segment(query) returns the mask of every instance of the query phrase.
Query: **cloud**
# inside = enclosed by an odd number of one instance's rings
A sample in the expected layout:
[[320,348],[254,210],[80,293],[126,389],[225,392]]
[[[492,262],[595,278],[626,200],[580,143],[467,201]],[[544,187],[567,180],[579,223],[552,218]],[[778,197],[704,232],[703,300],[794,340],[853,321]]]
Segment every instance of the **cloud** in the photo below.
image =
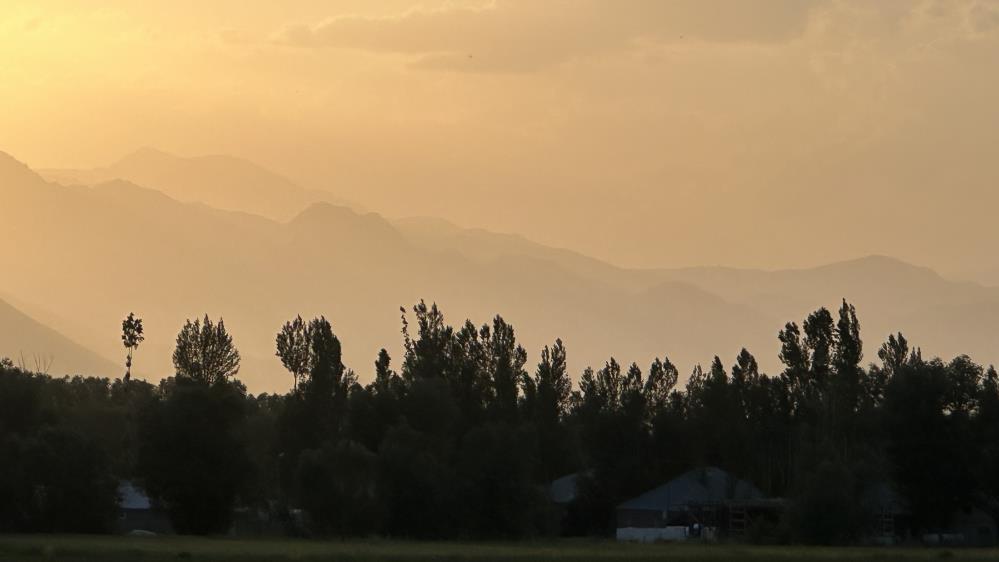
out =
[[968,26],[975,36],[988,35],[999,31],[999,4],[992,3],[976,2],[969,7],[967,11],[967,18]]
[[806,27],[814,0],[769,0],[758,2],[734,2],[723,0],[628,0],[617,2],[598,0],[499,0],[483,7],[452,7],[435,10],[415,10],[391,17],[339,16],[316,24],[293,24],[282,29],[273,37],[278,43],[304,48],[340,48],[413,56],[418,67],[457,70],[498,71],[530,71],[578,58],[627,47],[641,40],[659,42],[685,41],[764,43],[784,41],[801,33]]

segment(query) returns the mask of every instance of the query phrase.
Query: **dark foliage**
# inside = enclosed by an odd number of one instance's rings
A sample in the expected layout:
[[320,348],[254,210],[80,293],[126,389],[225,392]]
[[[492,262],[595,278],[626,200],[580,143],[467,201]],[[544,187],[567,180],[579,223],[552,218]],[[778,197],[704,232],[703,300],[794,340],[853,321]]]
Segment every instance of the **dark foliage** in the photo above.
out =
[[7,361],[0,364],[0,514],[0,530],[23,532],[105,532],[110,530],[117,515],[117,474],[126,475],[130,472],[135,444],[134,434],[127,429],[127,421],[132,418],[148,385],[136,383],[136,397],[124,394],[120,383],[110,384],[107,379],[62,378],[58,379],[27,373],[15,368]]
[[187,321],[177,336],[173,360],[178,378],[188,378],[209,385],[227,382],[238,373],[240,365],[240,355],[227,331],[221,318],[216,325],[206,314],[203,320]]
[[[498,316],[486,325],[449,325],[436,305],[420,302],[401,318],[405,353],[396,373],[385,349],[378,354],[369,383],[363,387],[342,360],[341,342],[325,318],[291,320],[276,335],[276,352],[294,379],[289,394],[249,396],[235,378],[240,358],[222,322],[188,321],[177,338],[176,375],[154,387],[145,383],[32,375],[0,362],[0,494],[0,531],[106,531],[114,520],[116,482],[131,478],[168,510],[179,532],[226,533],[238,506],[287,515],[302,507],[310,533],[341,536],[378,534],[422,538],[518,538],[558,532],[601,534],[613,532],[616,505],[692,468],[714,464],[789,503],[783,518],[754,525],[748,538],[834,544],[858,542],[871,534],[885,494],[896,495],[907,515],[897,534],[913,536],[946,528],[953,513],[974,508],[994,511],[999,495],[999,375],[961,356],[951,361],[927,360],[900,334],[891,335],[876,353],[878,363],[864,366],[865,349],[855,308],[844,300],[836,314],[822,308],[779,331],[781,372],[767,375],[749,350],[696,367],[684,381],[668,357],[656,358],[647,368],[610,359],[599,369],[584,369],[574,390],[562,341],[545,348],[532,368],[512,326]],[[572,472],[578,476],[577,498],[560,512],[547,498],[548,483]],[[131,352],[141,337],[124,342]]]
[[322,534],[334,534],[343,536],[370,533],[379,530],[383,516],[380,500],[376,455],[363,446],[349,441],[343,441],[335,445],[327,444],[320,449],[304,451],[300,457],[297,479],[300,490],[301,505],[309,512],[315,530]]
[[177,379],[157,404],[146,412],[143,419],[137,471],[150,495],[161,502],[167,510],[174,528],[181,533],[199,534],[222,533],[227,531],[232,521],[233,508],[248,479],[251,468],[245,444],[240,434],[245,418],[244,393],[240,387],[231,383],[221,382],[211,385],[187,377]]

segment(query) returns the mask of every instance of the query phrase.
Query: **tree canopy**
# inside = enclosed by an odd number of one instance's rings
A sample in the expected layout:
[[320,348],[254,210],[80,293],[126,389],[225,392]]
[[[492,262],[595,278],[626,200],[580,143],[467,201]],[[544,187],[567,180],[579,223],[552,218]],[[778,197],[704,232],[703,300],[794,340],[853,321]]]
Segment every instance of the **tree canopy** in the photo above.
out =
[[[14,461],[0,464],[0,531],[108,531],[114,523],[117,480],[134,480],[168,511],[176,531],[219,534],[230,528],[237,505],[268,511],[292,533],[421,537],[526,537],[552,533],[605,534],[612,530],[616,505],[695,467],[717,466],[788,502],[784,516],[767,530],[769,540],[832,543],[857,542],[870,533],[878,509],[874,499],[887,489],[901,497],[909,516],[898,532],[912,535],[946,528],[953,514],[975,508],[995,513],[999,490],[999,374],[966,358],[928,359],[899,332],[877,347],[876,362],[864,366],[865,350],[856,308],[844,300],[835,314],[822,307],[778,331],[780,371],[768,374],[747,348],[693,367],[685,378],[665,354],[643,366],[609,357],[601,367],[584,369],[574,381],[567,367],[568,346],[558,339],[543,348],[531,366],[511,324],[498,314],[489,323],[449,325],[438,306],[421,301],[402,315],[403,356],[397,368],[385,348],[377,352],[365,385],[342,360],[342,342],[326,317],[290,319],[275,335],[275,353],[294,380],[286,395],[250,395],[237,379],[241,357],[221,319],[188,320],[178,333],[174,355],[176,374],[157,385],[81,377],[57,379],[24,371],[8,360],[0,361],[0,455]],[[573,473],[578,493],[570,505],[557,509],[544,492],[551,480]],[[141,320],[131,315],[123,322],[123,343],[130,353],[143,341]],[[309,518],[302,524],[289,515],[300,506]]]

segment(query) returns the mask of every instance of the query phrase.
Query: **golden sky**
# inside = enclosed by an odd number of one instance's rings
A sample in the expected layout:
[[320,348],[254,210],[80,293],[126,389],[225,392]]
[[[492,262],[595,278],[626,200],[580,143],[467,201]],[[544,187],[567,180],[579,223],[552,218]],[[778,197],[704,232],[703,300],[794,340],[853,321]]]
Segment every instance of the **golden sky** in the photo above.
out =
[[431,215],[468,225],[524,234],[541,242],[575,249],[624,265],[659,266],[718,264],[751,267],[803,266],[874,253],[887,254],[965,276],[994,269],[999,178],[999,2],[992,0],[839,1],[625,0],[422,1],[392,0],[247,2],[234,0],[115,1],[4,0],[0,5],[0,148],[36,168],[103,166],[144,145],[184,155],[228,153],[251,159],[307,186],[327,189],[387,216]]

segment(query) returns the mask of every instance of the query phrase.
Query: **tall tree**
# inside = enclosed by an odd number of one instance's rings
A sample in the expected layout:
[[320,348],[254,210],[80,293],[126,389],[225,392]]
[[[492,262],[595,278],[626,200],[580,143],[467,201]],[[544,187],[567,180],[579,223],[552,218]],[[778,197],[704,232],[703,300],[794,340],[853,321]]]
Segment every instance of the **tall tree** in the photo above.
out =
[[448,359],[448,349],[452,342],[453,329],[445,323],[444,316],[435,303],[428,307],[422,300],[412,308],[416,318],[417,333],[412,335],[405,308],[400,308],[402,315],[402,332],[404,340],[405,354],[402,371],[405,379],[417,379],[440,378],[444,376]]
[[379,351],[375,364],[375,376],[370,388],[375,395],[390,395],[398,392],[401,381],[400,377],[391,369],[391,358],[388,352],[384,348]]
[[493,410],[500,419],[512,420],[516,416],[518,397],[518,390],[520,383],[526,375],[524,368],[527,358],[525,349],[517,344],[513,326],[508,323],[498,314],[494,319],[491,331],[482,330],[488,342],[489,349],[488,370],[493,390],[492,401]]
[[177,376],[212,385],[226,382],[239,372],[241,356],[233,343],[232,338],[225,329],[224,321],[220,318],[217,324],[213,323],[206,314],[202,322],[187,320],[177,337],[173,360]]
[[677,385],[679,373],[676,367],[671,362],[665,355],[662,359],[657,358],[651,363],[645,385],[644,392],[649,410],[654,413],[662,410],[669,405],[671,394]]
[[526,417],[533,425],[537,435],[539,460],[538,473],[542,481],[549,481],[564,474],[572,464],[568,432],[563,424],[564,416],[568,413],[571,404],[572,382],[567,371],[567,360],[565,348],[561,340],[556,340],[553,346],[543,348],[533,379],[526,375],[522,377],[524,390]]
[[863,345],[860,335],[860,327],[855,308],[844,299],[841,306],[835,333],[836,344],[833,362],[836,374],[833,391],[834,414],[837,424],[848,423],[850,415],[854,413],[863,401],[871,402],[862,395],[864,373],[860,364],[863,358]]
[[622,408],[626,414],[638,423],[642,423],[646,420],[645,411],[646,405],[644,391],[645,386],[641,369],[636,363],[632,363],[629,368],[623,380],[621,395]]
[[566,351],[562,341],[558,338],[552,347],[545,346],[541,352],[541,356],[533,379],[523,376],[525,394],[530,396],[529,404],[532,411],[532,416],[537,422],[547,424],[555,424],[568,412],[572,390],[572,382],[568,374]]
[[306,331],[309,343],[309,365],[308,378],[303,385],[306,398],[324,402],[331,401],[342,407],[350,387],[356,382],[356,375],[345,366],[342,360],[342,347],[339,338],[334,334],[331,324],[325,317],[321,316],[310,321]]
[[299,389],[299,382],[307,376],[311,368],[312,362],[312,343],[308,325],[299,314],[295,319],[288,322],[281,328],[276,337],[276,355],[281,359],[283,366],[293,375],[293,390],[296,394]]
[[165,505],[175,529],[183,534],[212,534],[226,531],[231,523],[234,505],[248,482],[251,469],[243,431],[246,414],[245,388],[235,377],[239,369],[240,356],[221,319],[216,325],[205,315],[203,322],[188,320],[178,335],[173,359],[177,374],[176,380],[161,382],[161,402],[143,412],[137,471],[151,495]]
[[165,396],[142,414],[137,473],[150,495],[164,505],[177,532],[183,534],[215,534],[227,532],[232,522],[234,505],[246,490],[251,470],[243,429],[245,421],[246,402],[241,385],[219,378],[215,384],[204,384],[203,379],[185,376],[177,379],[175,385],[164,387]]
[[142,319],[135,317],[134,313],[130,313],[122,322],[122,333],[121,337],[123,345],[127,350],[126,365],[126,372],[123,378],[125,382],[129,381],[131,377],[131,369],[134,352],[144,340]]
[[403,380],[391,369],[391,359],[386,349],[381,349],[374,364],[375,368],[374,380],[362,389],[359,385],[350,392],[349,415],[349,434],[351,439],[358,441],[372,451],[377,451],[388,429],[399,422],[400,412],[400,401],[404,395]]
[[823,307],[810,314],[803,323],[806,347],[809,353],[810,365],[810,378],[808,388],[809,399],[818,406],[825,397],[831,371],[835,340],[833,319],[829,311]]
[[477,328],[470,320],[466,320],[460,329],[452,333],[443,358],[441,375],[448,384],[461,413],[463,430],[482,422],[485,418],[485,410],[494,394],[492,377],[491,333],[487,325]]
[[620,365],[613,356],[596,375],[596,390],[603,408],[610,412],[616,412],[620,410],[622,394],[624,383]]
[[810,364],[807,350],[798,325],[790,321],[779,333],[778,338],[781,343],[779,358],[784,365],[784,369],[781,376],[789,393],[792,412],[797,416],[803,415],[807,410],[807,402]]
[[759,367],[756,358],[744,347],[737,356],[736,363],[732,368],[732,386],[738,402],[742,416],[747,419],[752,419],[756,413],[754,406],[755,394],[761,386]]
[[911,362],[915,359],[914,352],[910,352],[908,342],[900,331],[896,336],[895,334],[889,335],[888,339],[881,347],[878,352],[878,356],[883,364],[883,370],[890,376],[900,371],[906,364]]

